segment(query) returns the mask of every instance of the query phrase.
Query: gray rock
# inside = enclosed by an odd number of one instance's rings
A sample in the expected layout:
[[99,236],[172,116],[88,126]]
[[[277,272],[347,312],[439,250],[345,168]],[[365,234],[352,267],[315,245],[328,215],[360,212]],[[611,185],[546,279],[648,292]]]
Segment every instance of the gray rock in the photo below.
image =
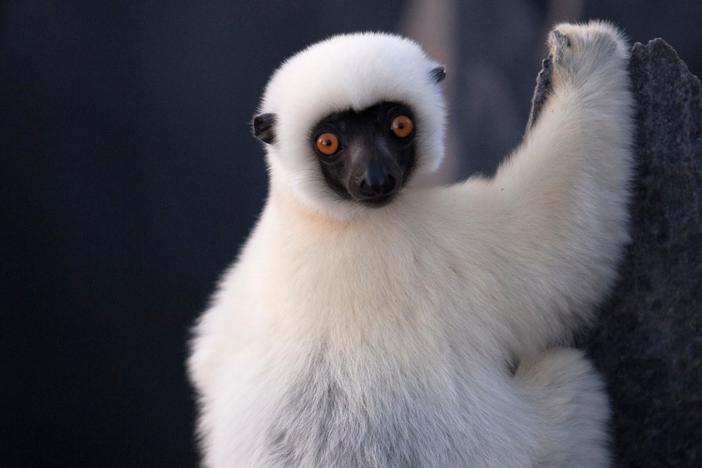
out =
[[[702,467],[702,89],[699,79],[691,73],[672,47],[661,39],[654,39],[646,45],[638,43],[633,46],[629,68],[637,107],[637,135],[635,145],[638,166],[633,186],[633,199],[631,208],[632,242],[622,263],[620,280],[609,300],[601,308],[598,326],[577,341],[589,351],[597,366],[605,376],[612,400],[614,448],[617,467]],[[549,69],[547,64],[538,77],[529,125],[536,119],[549,89]]]

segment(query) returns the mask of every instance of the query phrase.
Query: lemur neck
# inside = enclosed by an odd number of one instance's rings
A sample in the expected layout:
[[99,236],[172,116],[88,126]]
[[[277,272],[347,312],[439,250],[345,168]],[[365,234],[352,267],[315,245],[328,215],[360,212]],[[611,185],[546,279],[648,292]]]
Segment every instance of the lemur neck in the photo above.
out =
[[275,190],[272,188],[270,193],[268,202],[271,206],[281,217],[280,219],[288,223],[301,224],[306,224],[324,229],[338,229],[348,224],[351,220],[333,216],[324,212],[323,210],[314,208],[309,206],[293,194],[282,190]]

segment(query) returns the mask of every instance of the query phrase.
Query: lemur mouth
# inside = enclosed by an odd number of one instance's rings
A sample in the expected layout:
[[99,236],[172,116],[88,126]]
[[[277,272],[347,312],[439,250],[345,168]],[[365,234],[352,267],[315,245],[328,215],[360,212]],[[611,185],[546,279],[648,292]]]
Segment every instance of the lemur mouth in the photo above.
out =
[[375,196],[375,197],[361,199],[360,202],[366,206],[373,208],[378,208],[386,205],[390,203],[394,199],[397,192],[393,192],[388,194]]

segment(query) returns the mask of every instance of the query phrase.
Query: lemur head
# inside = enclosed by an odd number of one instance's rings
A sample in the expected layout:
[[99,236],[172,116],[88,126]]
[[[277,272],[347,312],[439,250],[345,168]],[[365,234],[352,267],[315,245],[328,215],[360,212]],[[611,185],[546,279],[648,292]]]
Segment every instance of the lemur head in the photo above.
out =
[[445,103],[438,84],[445,76],[444,69],[429,58],[416,43],[398,36],[380,33],[359,33],[336,36],[313,45],[290,58],[276,71],[267,86],[259,110],[253,121],[254,135],[266,144],[272,189],[288,190],[301,202],[311,208],[335,216],[344,215],[366,207],[377,207],[389,203],[415,173],[435,171],[444,156]]

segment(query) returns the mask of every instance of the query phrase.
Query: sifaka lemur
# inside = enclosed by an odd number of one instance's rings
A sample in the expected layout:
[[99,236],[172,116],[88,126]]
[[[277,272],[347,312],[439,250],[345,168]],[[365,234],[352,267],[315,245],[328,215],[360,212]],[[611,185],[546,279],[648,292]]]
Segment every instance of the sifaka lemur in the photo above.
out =
[[252,128],[264,145],[270,177],[269,196],[258,222],[233,266],[225,273],[209,307],[195,326],[188,371],[199,398],[199,433],[205,467],[608,467],[608,403],[601,378],[580,351],[566,347],[573,331],[592,321],[594,308],[612,287],[627,235],[628,186],[632,168],[633,107],[627,71],[628,47],[621,33],[609,23],[559,24],[547,38],[553,72],[551,93],[535,124],[492,179],[476,177],[449,187],[413,188],[413,176],[435,170],[444,156],[445,105],[439,84],[445,71],[410,40],[381,32],[338,35],[307,48],[283,63],[268,84]]

